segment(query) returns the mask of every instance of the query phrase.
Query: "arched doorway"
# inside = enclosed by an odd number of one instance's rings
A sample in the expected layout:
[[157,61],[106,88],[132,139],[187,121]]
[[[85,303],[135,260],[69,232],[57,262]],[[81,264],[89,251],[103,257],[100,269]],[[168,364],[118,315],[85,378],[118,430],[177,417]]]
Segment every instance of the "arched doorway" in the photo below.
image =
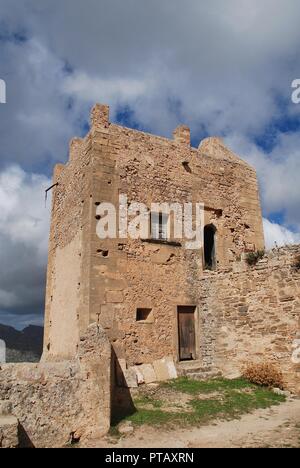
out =
[[216,229],[214,225],[210,224],[211,225],[206,225],[204,229],[204,261],[205,269],[215,270],[216,266],[216,251],[215,247]]

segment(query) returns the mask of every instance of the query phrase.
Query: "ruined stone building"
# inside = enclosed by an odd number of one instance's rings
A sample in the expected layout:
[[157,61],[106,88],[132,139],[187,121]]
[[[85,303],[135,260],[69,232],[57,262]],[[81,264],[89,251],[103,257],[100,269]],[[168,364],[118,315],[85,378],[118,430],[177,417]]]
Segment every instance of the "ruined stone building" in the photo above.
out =
[[[286,388],[300,395],[300,245],[271,250],[252,267],[246,262],[247,253],[265,249],[256,171],[228,149],[220,138],[206,138],[197,149],[191,147],[189,129],[183,125],[176,129],[172,140],[125,128],[110,122],[108,105],[96,105],[92,112],[90,131],[85,138],[71,140],[69,162],[55,166],[54,173],[46,300],[44,350],[41,364],[0,365],[0,400],[9,401],[21,428],[24,440],[36,446],[60,446],[69,441],[107,433],[114,413],[131,401],[129,387],[182,375],[203,378],[221,374],[227,378],[240,375],[245,364],[266,361],[277,365],[283,373]],[[122,195],[127,196],[127,205],[140,201],[149,211],[152,231],[139,238],[121,237],[101,239],[97,233],[102,217],[98,210],[102,203],[111,203],[117,208]],[[188,250],[183,239],[176,237],[172,229],[174,218],[173,213],[152,211],[152,203],[201,203],[204,207],[201,228],[202,248]],[[13,445],[12,438],[2,436],[2,444]]]
[[[69,163],[55,167],[51,230],[46,305],[44,359],[70,358],[76,354],[80,336],[91,323],[98,322],[106,330],[117,357],[126,361],[128,365],[148,363],[165,356],[172,356],[176,362],[191,360],[204,361],[209,360],[207,344],[212,338],[212,331],[206,323],[201,323],[202,280],[207,267],[220,271],[231,267],[245,252],[264,248],[262,221],[256,173],[249,165],[227,149],[219,138],[209,138],[203,141],[197,149],[191,147],[189,128],[181,126],[175,130],[173,141],[109,123],[109,106],[98,105],[93,109],[91,130],[85,139],[75,139],[71,142]],[[99,239],[96,233],[97,221],[97,206],[103,202],[111,202],[118,207],[119,194],[126,194],[129,202],[138,201],[150,207],[151,203],[176,202],[183,204],[189,202],[202,202],[206,211],[203,229],[204,249],[187,250],[178,239],[137,239]]]

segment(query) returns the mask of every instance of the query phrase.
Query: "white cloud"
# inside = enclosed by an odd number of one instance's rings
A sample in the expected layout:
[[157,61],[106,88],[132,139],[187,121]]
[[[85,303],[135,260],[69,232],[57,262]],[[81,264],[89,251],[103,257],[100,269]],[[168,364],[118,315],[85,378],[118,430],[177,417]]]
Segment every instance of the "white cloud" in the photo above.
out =
[[41,314],[43,308],[45,277],[45,267],[47,259],[47,251],[49,231],[49,205],[45,208],[44,191],[51,183],[49,179],[43,175],[25,173],[19,166],[15,165],[7,168],[0,173],[0,282],[1,286],[0,293],[0,323],[2,313],[10,311],[22,315]]
[[[1,172],[0,197],[0,259],[9,267],[11,282],[15,274],[19,286],[18,295],[29,304],[28,289],[32,297],[42,298],[39,273],[45,262],[45,246],[48,235],[41,208],[34,203],[30,210],[29,198],[43,185],[43,173],[49,175],[55,161],[66,161],[68,141],[72,136],[81,135],[90,108],[97,100],[111,105],[114,120],[119,106],[128,106],[139,125],[155,133],[168,136],[180,122],[190,125],[193,137],[199,139],[208,134],[225,136],[228,144],[257,168],[261,186],[264,215],[268,217],[275,212],[283,213],[285,226],[291,226],[300,232],[300,138],[298,130],[283,133],[274,127],[274,147],[269,154],[256,144],[256,137],[263,135],[266,128],[270,128],[274,119],[300,119],[300,107],[291,103],[291,83],[300,73],[299,50],[300,34],[299,21],[300,5],[298,0],[212,0],[208,2],[189,0],[188,9],[182,0],[142,2],[138,0],[85,0],[83,9],[82,0],[22,0],[0,0],[0,37],[1,77],[7,82],[7,104],[0,107],[0,167]],[[289,239],[293,234],[272,223],[266,227],[268,238]],[[1,286],[3,303],[14,302],[14,292],[9,287],[7,278],[7,287]],[[36,290],[26,288],[26,270],[22,265],[28,265]],[[20,165],[3,170],[11,162]],[[24,212],[18,208],[20,201],[26,206]]]
[[268,216],[275,213],[284,213],[286,225],[293,225],[300,233],[300,212],[299,208],[300,194],[300,133],[287,133],[285,134],[278,132],[276,136],[277,140],[276,144],[272,151],[268,153],[264,152],[248,137],[241,135],[233,134],[227,136],[226,141],[229,146],[256,168],[259,177],[264,215]]
[[19,166],[15,165],[9,167],[0,173],[0,208],[1,212],[0,223],[0,233],[5,236],[15,243],[21,243],[25,246],[30,246],[35,245],[43,256],[47,245],[47,234],[49,219],[49,210],[45,208],[44,199],[44,193],[46,189],[51,183],[47,177],[39,174],[29,174],[23,171]]
[[141,96],[145,93],[150,91],[151,84],[149,83],[133,79],[102,79],[89,76],[85,73],[78,73],[71,76],[67,77],[64,83],[63,88],[66,93],[71,94],[84,101],[91,102],[97,102],[105,100],[112,104],[116,102],[120,105],[132,101]]
[[267,250],[271,249],[277,246],[279,247],[287,245],[300,243],[300,234],[294,233],[286,228],[276,223],[272,222],[267,219],[263,220],[265,238],[266,246]]

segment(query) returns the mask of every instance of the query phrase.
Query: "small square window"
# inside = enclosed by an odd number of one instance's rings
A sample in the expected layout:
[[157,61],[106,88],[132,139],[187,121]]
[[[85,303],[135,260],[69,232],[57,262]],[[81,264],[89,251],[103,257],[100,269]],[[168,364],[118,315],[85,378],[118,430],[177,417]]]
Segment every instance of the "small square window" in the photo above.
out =
[[151,308],[137,308],[136,319],[137,322],[145,322],[152,323],[153,321],[153,313]]
[[168,231],[169,215],[161,212],[157,213],[153,212],[151,212],[151,235],[152,239],[163,240],[167,240],[168,236]]

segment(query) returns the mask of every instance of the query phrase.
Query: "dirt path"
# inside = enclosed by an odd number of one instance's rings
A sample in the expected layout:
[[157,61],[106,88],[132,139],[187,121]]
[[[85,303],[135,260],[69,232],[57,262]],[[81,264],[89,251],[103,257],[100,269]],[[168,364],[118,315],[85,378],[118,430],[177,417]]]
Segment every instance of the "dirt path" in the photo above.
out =
[[199,428],[173,430],[167,431],[166,429],[143,426],[137,429],[131,434],[116,441],[109,439],[101,441],[93,441],[88,446],[95,447],[136,448],[140,447],[151,448],[183,448],[250,447],[293,447],[300,448],[300,399],[296,400],[291,400],[278,406],[263,410],[258,410],[251,414],[243,416],[238,420],[218,422]]

